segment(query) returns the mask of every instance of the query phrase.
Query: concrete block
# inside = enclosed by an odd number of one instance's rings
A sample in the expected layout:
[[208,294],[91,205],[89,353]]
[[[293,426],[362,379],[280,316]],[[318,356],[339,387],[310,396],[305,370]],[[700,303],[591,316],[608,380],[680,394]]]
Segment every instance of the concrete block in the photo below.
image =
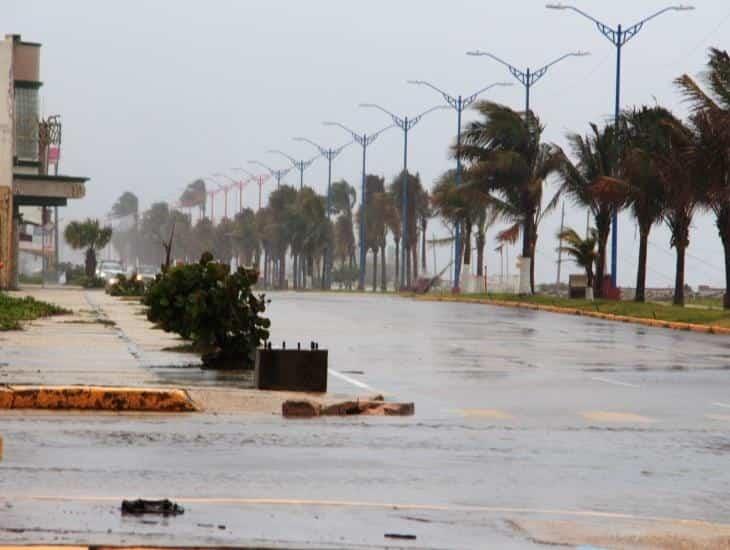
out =
[[289,391],[323,393],[327,392],[327,380],[328,354],[327,350],[308,350],[260,349],[256,351],[255,372],[256,388],[264,390]]
[[307,400],[286,400],[282,406],[282,415],[286,418],[310,418],[318,416],[321,414],[322,406]]

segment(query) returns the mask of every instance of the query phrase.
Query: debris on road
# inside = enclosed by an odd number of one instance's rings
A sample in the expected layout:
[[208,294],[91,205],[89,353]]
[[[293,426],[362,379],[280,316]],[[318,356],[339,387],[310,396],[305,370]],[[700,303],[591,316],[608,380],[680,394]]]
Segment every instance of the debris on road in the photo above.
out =
[[286,400],[282,406],[282,415],[287,418],[310,418],[320,416],[348,416],[355,415],[378,416],[410,416],[414,414],[415,408],[413,403],[392,403],[383,401],[381,395],[379,400],[351,400],[325,405],[308,400]]
[[142,515],[145,514],[154,514],[166,516],[179,515],[184,513],[184,508],[168,499],[160,500],[152,500],[139,499],[135,500],[123,500],[121,508],[122,514]]
[[394,539],[407,540],[417,540],[417,535],[407,534],[387,533],[383,536],[386,538]]

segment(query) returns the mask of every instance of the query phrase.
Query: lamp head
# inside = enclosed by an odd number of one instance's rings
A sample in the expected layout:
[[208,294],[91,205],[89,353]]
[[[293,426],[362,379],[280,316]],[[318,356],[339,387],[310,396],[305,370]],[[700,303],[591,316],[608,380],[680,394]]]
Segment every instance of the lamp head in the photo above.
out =
[[544,6],[548,9],[561,10],[569,9],[567,8],[569,7],[561,3],[549,3]]
[[677,11],[692,11],[696,9],[695,6],[691,5],[680,4],[680,5],[674,7],[673,9]]

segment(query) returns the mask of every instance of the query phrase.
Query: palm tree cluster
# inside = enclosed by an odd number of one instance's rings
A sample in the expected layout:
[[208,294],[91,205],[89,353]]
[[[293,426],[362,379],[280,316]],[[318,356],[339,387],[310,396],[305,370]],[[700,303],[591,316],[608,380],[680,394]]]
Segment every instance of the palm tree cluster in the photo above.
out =
[[[635,300],[645,301],[648,238],[652,228],[663,222],[671,232],[671,246],[676,250],[675,304],[684,305],[686,251],[690,243],[690,230],[694,216],[701,208],[713,212],[725,252],[726,288],[730,288],[730,55],[712,48],[706,80],[710,90],[705,90],[686,74],[675,81],[690,102],[693,110],[687,120],[682,120],[662,106],[642,106],[624,111],[617,123],[601,127],[591,123],[588,135],[569,133],[570,155],[556,145],[541,142],[543,128],[536,114],[517,112],[506,106],[487,101],[479,102],[475,108],[482,117],[466,126],[462,147],[452,150],[465,164],[463,185],[456,187],[454,172],[447,172],[437,181],[433,193],[433,205],[436,213],[453,229],[458,226],[465,238],[462,250],[456,252],[465,265],[470,264],[471,235],[477,227],[477,251],[483,250],[482,232],[495,217],[510,224],[498,234],[498,240],[516,242],[521,236],[523,257],[531,260],[530,287],[534,293],[535,254],[540,223],[564,194],[591,214],[595,227],[583,239],[571,228],[558,235],[567,245],[563,249],[585,269],[597,297],[602,297],[606,267],[607,244],[613,214],[626,208],[637,222],[640,241]],[[549,201],[544,197],[550,176],[558,178],[559,185]],[[725,307],[730,309],[730,297],[726,294]]]
[[[361,213],[355,206],[357,199],[355,188],[344,180],[332,183],[329,217],[327,213],[327,199],[307,186],[299,190],[284,184],[270,194],[266,205],[257,211],[245,208],[231,219],[225,217],[216,224],[204,216],[193,223],[191,214],[183,213],[182,208],[200,207],[203,214],[206,195],[205,182],[199,180],[187,186],[180,201],[180,209],[171,208],[166,202],[155,203],[138,215],[136,197],[128,191],[121,195],[112,209],[111,217],[133,216],[138,222],[125,229],[116,229],[113,245],[125,262],[157,265],[165,263],[167,242],[172,242],[172,258],[193,261],[207,250],[224,262],[236,258],[239,264],[257,267],[262,274],[262,284],[280,289],[291,283],[295,289],[307,288],[308,284],[321,289],[328,286],[327,267],[333,268],[333,280],[346,288],[351,288],[357,276],[356,233]],[[368,210],[366,220],[367,247],[372,253],[371,267],[374,289],[386,290],[391,283],[396,286],[400,274],[401,210],[402,177],[398,174],[387,187],[382,177],[368,174],[366,187]],[[419,276],[419,238],[421,242],[421,250],[425,250],[425,233],[431,212],[429,199],[417,175],[408,174],[408,191],[410,199],[406,270],[406,280],[411,281]],[[391,234],[396,242],[394,275],[387,268],[386,241]],[[425,270],[425,259],[421,251],[420,265]]]

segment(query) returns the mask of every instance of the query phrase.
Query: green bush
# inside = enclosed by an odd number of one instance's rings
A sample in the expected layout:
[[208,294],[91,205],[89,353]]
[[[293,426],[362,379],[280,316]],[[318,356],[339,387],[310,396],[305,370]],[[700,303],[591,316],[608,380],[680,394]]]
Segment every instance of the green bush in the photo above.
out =
[[350,288],[358,281],[359,273],[358,267],[344,265],[338,268],[334,268],[332,272],[332,281],[341,287],[345,287]]
[[20,284],[31,284],[38,285],[43,284],[43,274],[39,273],[29,274],[31,275],[20,273],[18,279]]
[[265,311],[265,295],[255,295],[252,290],[258,279],[258,271],[241,267],[232,274],[228,265],[212,261],[212,255],[205,253],[197,264],[172,267],[168,271],[157,276],[143,299],[143,303],[148,306],[148,319],[166,331],[176,333],[184,338],[192,340],[197,349],[213,352],[204,356],[204,362],[220,365],[230,360],[245,368],[252,368],[255,351],[269,336],[270,321],[260,315]]
[[96,289],[105,288],[106,284],[105,280],[99,277],[88,277],[83,275],[67,283],[73,285],[77,286],[81,286],[87,289]]
[[116,277],[117,283],[107,286],[107,292],[112,296],[137,296],[141,297],[145,294],[146,286],[144,282],[137,280],[137,274],[133,273],[129,279],[125,275],[121,274]]

